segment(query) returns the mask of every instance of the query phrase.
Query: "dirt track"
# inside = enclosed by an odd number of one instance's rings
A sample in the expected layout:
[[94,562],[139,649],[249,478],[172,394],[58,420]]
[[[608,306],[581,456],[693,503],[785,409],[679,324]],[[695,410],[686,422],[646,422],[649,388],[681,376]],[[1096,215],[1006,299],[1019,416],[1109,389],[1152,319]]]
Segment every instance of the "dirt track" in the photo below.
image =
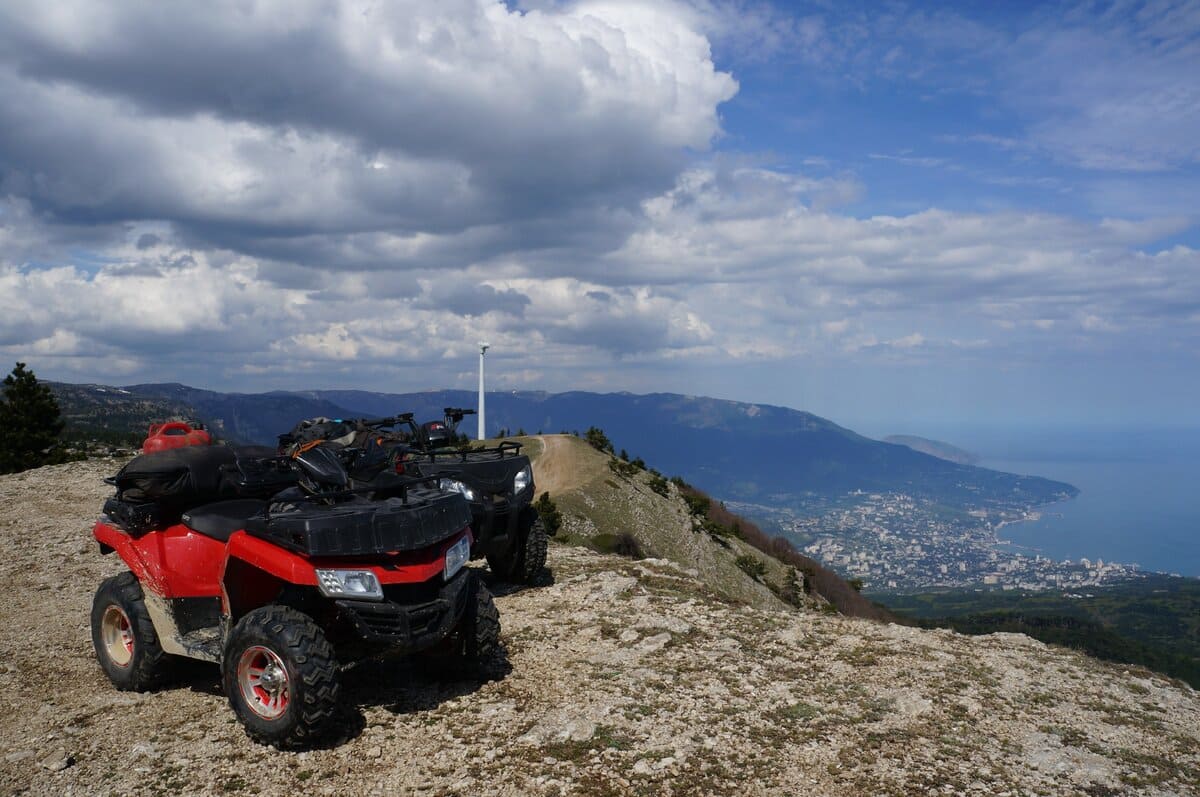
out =
[[539,494],[543,491],[549,491],[552,495],[565,491],[582,487],[587,477],[578,466],[577,458],[573,454],[573,446],[566,443],[562,435],[542,435],[535,438],[542,445],[542,451],[534,460],[535,483]]
[[396,662],[370,663],[344,673],[344,734],[328,748],[300,754],[282,753],[251,743],[231,716],[212,665],[181,667],[176,682],[153,694],[118,693],[94,662],[87,625],[91,596],[101,578],[122,569],[115,557],[100,557],[88,531],[107,489],[99,480],[115,466],[93,462],[0,477],[0,575],[6,588],[0,623],[0,792],[35,794],[670,794],[1194,794],[1200,791],[1200,694],[1144,672],[1127,672],[1014,635],[969,638],[808,613],[759,611],[721,602],[675,566],[653,560],[637,563],[552,545],[553,584],[499,595],[509,671],[490,683],[442,682]]

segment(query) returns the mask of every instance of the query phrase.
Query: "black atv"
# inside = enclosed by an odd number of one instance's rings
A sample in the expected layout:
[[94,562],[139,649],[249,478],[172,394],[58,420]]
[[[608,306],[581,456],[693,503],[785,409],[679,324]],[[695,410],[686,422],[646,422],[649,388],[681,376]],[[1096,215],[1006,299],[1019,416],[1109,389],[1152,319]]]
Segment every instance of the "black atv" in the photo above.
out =
[[317,418],[300,422],[290,433],[280,436],[280,453],[291,453],[317,441],[331,442],[342,446],[343,461],[356,489],[373,488],[371,497],[377,500],[391,497],[397,475],[438,477],[440,489],[457,492],[467,499],[472,513],[473,558],[485,557],[494,575],[509,582],[534,584],[545,567],[548,539],[545,527],[532,504],[535,494],[531,464],[520,443],[506,440],[494,446],[458,444],[456,430],[460,421],[475,410],[445,407],[443,420],[417,424],[411,412],[378,419],[339,419]]

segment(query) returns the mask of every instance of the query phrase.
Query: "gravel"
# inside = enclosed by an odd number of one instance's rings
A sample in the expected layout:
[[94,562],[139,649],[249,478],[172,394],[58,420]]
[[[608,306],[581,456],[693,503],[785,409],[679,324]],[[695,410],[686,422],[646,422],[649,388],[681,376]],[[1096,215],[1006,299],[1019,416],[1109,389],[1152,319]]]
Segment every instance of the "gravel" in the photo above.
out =
[[0,477],[0,576],[10,590],[0,609],[0,790],[12,794],[419,794],[423,795],[704,794],[1200,794],[1200,695],[1184,685],[1142,670],[1105,664],[1016,635],[967,636],[852,620],[818,611],[763,610],[725,602],[677,566],[658,560],[635,562],[552,545],[552,584],[515,591],[493,584],[502,616],[507,667],[492,681],[442,681],[402,660],[370,661],[344,671],[346,719],[342,736],[323,749],[287,754],[249,742],[227,707],[215,665],[182,662],[176,680],[153,694],[115,692],[94,660],[87,623],[92,593],[101,579],[123,569],[116,557],[101,557],[89,529],[109,488],[99,480],[117,470],[114,462],[92,461]]

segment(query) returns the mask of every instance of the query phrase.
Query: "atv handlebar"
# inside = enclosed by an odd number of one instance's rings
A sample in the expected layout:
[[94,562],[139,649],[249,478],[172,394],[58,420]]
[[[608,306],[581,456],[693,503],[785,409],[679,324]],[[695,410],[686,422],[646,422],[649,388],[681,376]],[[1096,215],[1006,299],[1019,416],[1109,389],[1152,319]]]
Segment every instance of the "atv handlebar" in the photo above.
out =
[[394,426],[404,423],[409,423],[413,422],[414,414],[409,412],[392,416],[375,419],[359,419],[355,422],[367,427],[376,428],[383,427]]
[[[374,419],[357,419],[351,422],[369,428],[380,428],[401,425],[408,425],[415,435],[418,431],[418,426],[412,412],[406,412],[392,416]],[[444,407],[443,411],[445,423],[456,432],[458,424],[463,420],[465,416],[477,414],[475,409],[451,407]]]
[[472,415],[476,414],[476,410],[470,409],[450,407],[445,407],[443,411],[446,423],[456,430],[458,425],[466,415]]

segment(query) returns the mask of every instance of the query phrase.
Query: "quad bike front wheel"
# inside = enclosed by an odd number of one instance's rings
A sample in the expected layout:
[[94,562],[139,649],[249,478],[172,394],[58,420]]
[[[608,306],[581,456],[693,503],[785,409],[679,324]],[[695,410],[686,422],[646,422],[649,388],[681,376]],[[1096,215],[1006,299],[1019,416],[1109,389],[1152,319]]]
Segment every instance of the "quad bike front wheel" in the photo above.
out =
[[549,539],[541,518],[535,514],[534,518],[511,549],[503,554],[488,554],[487,559],[489,567],[496,576],[512,583],[531,584],[536,582],[545,566]]
[[439,657],[447,669],[455,674],[471,678],[490,678],[500,650],[500,618],[493,597],[487,587],[478,576],[472,573],[467,606],[457,627],[442,649],[443,653]]
[[168,658],[162,649],[145,604],[145,599],[140,583],[130,571],[102,581],[95,595],[91,615],[91,635],[98,661],[108,677],[120,691],[148,691],[160,683],[167,670]]
[[487,673],[499,651],[501,630],[499,614],[492,595],[485,584],[476,577],[474,593],[462,620],[463,638],[462,656],[467,666],[473,668],[480,676]]
[[321,629],[306,615],[292,608],[272,605],[253,610],[240,620],[231,633],[222,664],[224,689],[232,707],[250,737],[260,743],[287,749],[306,747],[319,740],[331,730],[336,714],[339,690],[337,667],[332,648]]

